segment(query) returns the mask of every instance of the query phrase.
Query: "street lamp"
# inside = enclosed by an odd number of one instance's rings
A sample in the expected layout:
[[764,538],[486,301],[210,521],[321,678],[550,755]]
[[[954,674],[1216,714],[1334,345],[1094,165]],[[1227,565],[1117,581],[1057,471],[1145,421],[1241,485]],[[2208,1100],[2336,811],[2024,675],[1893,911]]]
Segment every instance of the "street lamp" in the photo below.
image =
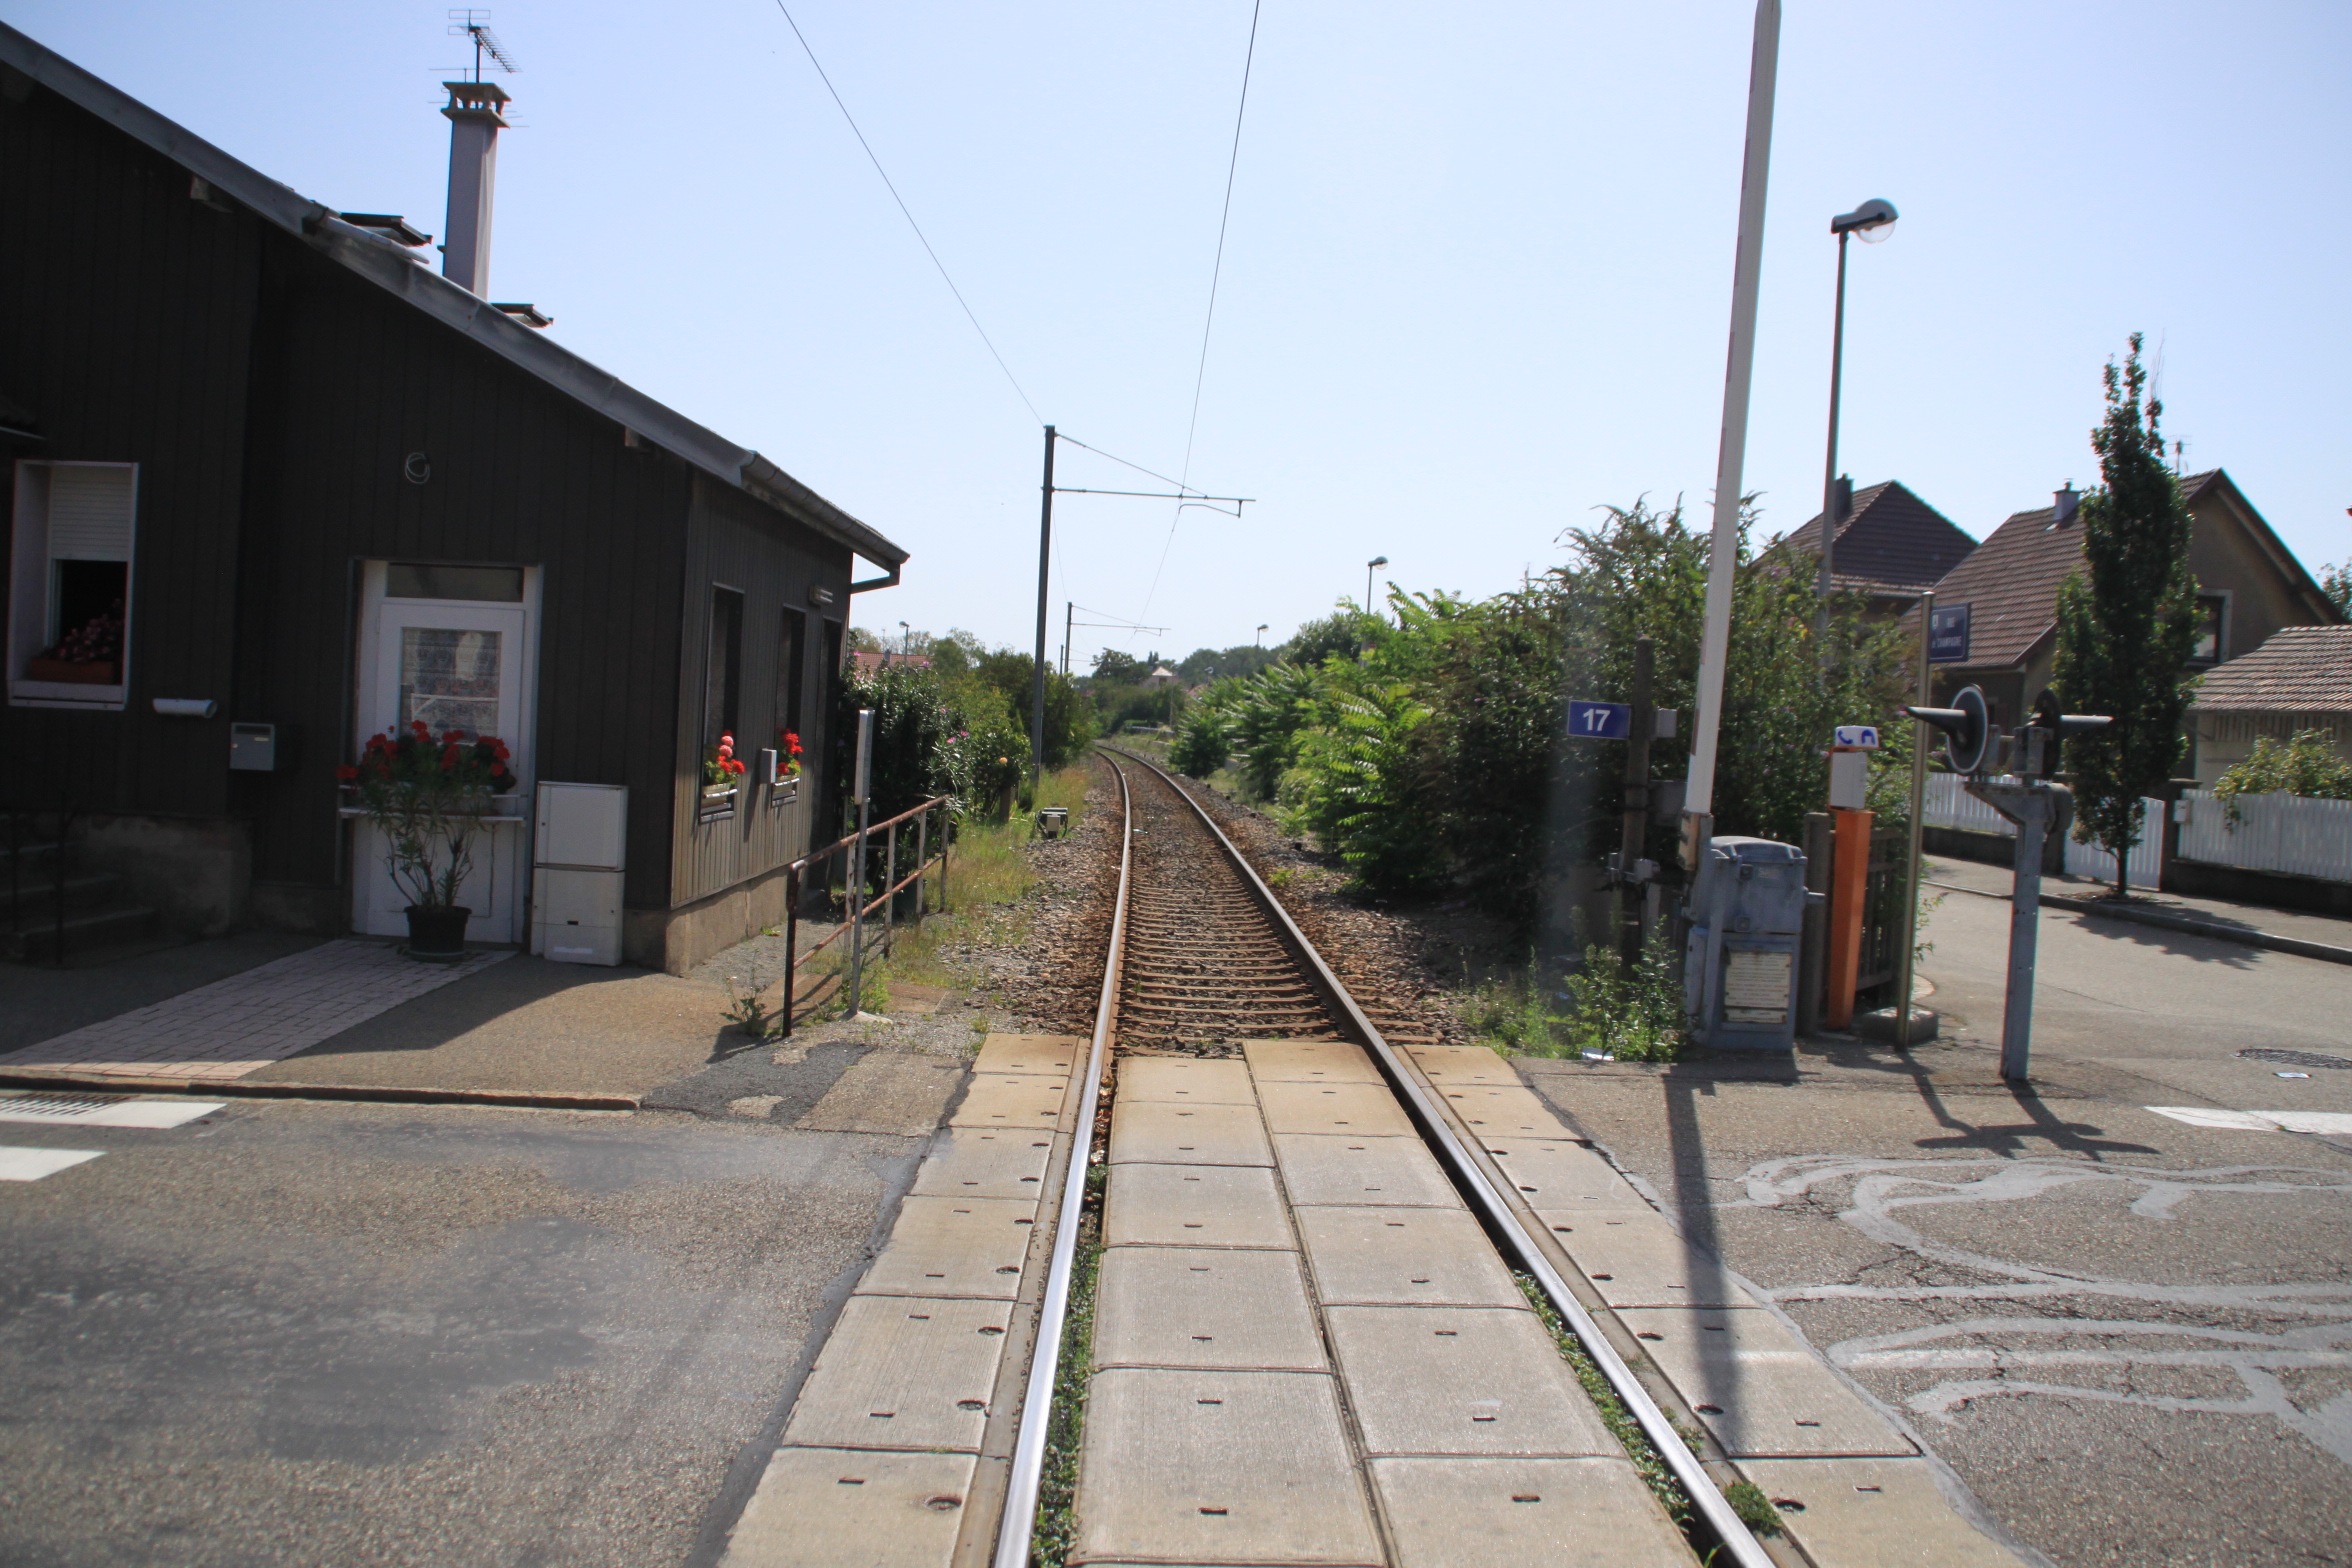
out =
[[1365,599],[1365,614],[1370,615],[1373,573],[1376,569],[1390,564],[1388,558],[1383,555],[1374,558],[1367,563],[1367,587]]
[[908,622],[902,620],[898,624],[902,632],[902,660],[911,657],[911,632]]
[[1890,236],[1899,214],[1892,204],[1882,199],[1871,199],[1832,219],[1831,228],[1838,245],[1827,447],[1816,625],[1826,666],[1826,622],[1828,603],[1833,590],[1833,557],[1835,538],[1850,503],[1850,488],[1841,488],[1838,479],[1837,451],[1842,375],[1842,345],[1848,237],[1858,235],[1867,243],[1879,243]]

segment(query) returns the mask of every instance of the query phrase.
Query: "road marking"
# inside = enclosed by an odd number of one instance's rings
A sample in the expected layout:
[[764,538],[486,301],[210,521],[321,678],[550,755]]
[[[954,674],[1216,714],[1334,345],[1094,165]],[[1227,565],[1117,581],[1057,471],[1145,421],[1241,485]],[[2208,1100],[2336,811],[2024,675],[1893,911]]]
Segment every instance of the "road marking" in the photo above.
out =
[[90,1151],[0,1146],[0,1180],[25,1182],[36,1181],[57,1172],[99,1157],[103,1151]]
[[0,1121],[10,1121],[153,1129],[173,1128],[226,1108],[225,1102],[150,1099],[124,1100],[39,1094],[0,1097]]
[[2258,1112],[2186,1107],[2148,1106],[2146,1110],[2193,1126],[2230,1130],[2279,1131],[2319,1135],[2352,1135],[2352,1113],[2284,1110]]

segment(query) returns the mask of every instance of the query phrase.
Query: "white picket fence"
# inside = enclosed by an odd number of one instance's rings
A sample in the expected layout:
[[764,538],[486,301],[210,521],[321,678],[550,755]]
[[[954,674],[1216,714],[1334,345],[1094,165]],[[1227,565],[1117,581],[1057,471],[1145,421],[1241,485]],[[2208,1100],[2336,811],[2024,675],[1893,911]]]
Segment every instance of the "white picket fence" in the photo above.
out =
[[2229,824],[2226,803],[2203,791],[2183,791],[2176,853],[2179,859],[2339,881],[2352,881],[2352,801],[2322,800],[2283,794],[2239,796],[2240,822]]
[[[2014,837],[2016,827],[1987,803],[1964,791],[1961,775],[1933,772],[1927,778],[1923,817],[1924,825]],[[2154,888],[2160,875],[2165,805],[2153,799],[2142,798],[2142,832],[2128,859],[2129,881],[2139,887]],[[2116,877],[2116,857],[2097,845],[2077,842],[2069,835],[2065,844],[2065,870],[2073,875],[2110,882]]]

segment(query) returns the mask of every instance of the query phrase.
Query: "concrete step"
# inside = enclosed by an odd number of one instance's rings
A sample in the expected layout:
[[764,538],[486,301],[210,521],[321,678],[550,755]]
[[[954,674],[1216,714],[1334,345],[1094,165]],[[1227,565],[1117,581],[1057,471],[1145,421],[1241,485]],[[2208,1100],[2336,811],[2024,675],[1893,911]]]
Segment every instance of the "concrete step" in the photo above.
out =
[[[45,869],[37,875],[26,873],[15,880],[13,896],[10,882],[0,861],[0,923],[10,924],[47,919],[54,911],[59,890],[52,871]],[[100,907],[121,901],[126,881],[118,874],[109,872],[69,873],[62,888],[68,914]]]
[[5,825],[0,823],[0,888],[6,888],[13,860],[16,876],[26,880],[52,876],[58,859],[63,856],[70,864],[73,858],[71,845],[47,841],[26,842],[11,851],[5,843]]
[[[62,927],[64,957],[99,947],[131,942],[154,935],[160,924],[157,911],[144,906],[121,904],[69,913]],[[26,962],[56,962],[60,956],[58,923],[49,916],[26,916],[0,930],[0,955]]]

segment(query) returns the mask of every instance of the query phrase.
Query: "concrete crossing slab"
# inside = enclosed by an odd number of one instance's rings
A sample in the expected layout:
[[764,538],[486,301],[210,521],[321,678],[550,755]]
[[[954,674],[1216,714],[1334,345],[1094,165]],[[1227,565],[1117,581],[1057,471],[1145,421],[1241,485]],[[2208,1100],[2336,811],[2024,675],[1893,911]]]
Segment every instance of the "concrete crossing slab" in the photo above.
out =
[[1558,1139],[1567,1131],[1543,1098],[1523,1087],[1461,1084],[1439,1085],[1441,1093],[1468,1126],[1473,1136],[1487,1139],[1513,1137]]
[[1530,1206],[1539,1211],[1560,1210],[1573,1214],[1630,1211],[1648,1214],[1656,1212],[1606,1159],[1586,1145],[1557,1139],[1489,1138],[1481,1142]]
[[1732,1457],[1911,1456],[1917,1450],[1815,1357],[1771,1314],[1759,1308],[1723,1310],[1628,1309],[1617,1314]]
[[1390,1530],[1396,1568],[1645,1568],[1692,1564],[1691,1551],[1627,1459],[1379,1458],[1369,1465]]
[[1052,1134],[1042,1130],[951,1128],[920,1165],[911,1194],[925,1196],[1037,1200],[1052,1151]]
[[968,1297],[1010,1301],[1016,1295],[1037,1209],[1037,1200],[909,1196],[904,1200],[890,1238],[856,1287],[859,1295]]
[[1112,1368],[1092,1378],[1072,1563],[1285,1564],[1378,1568],[1386,1561],[1361,1480],[1353,1464],[1333,1381],[1326,1375],[1276,1372],[1223,1373]]
[[1291,1200],[1301,1205],[1463,1207],[1462,1202],[1435,1156],[1418,1140],[1315,1134],[1277,1134],[1272,1141]]
[[1007,1302],[855,1295],[846,1302],[796,1402],[784,1433],[787,1445],[836,1448],[929,1450],[977,1453],[1011,1311]]
[[1038,1074],[973,1074],[961,1103],[948,1119],[950,1125],[961,1127],[1015,1127],[1052,1129],[1058,1123],[1068,1079]]
[[1097,1366],[1146,1366],[1226,1370],[1328,1370],[1328,1363],[1297,1253],[1114,1247],[1104,1254],[1099,1278],[1093,1352]]
[[1426,1208],[1327,1208],[1299,1206],[1294,1211],[1318,1295],[1324,1305],[1431,1306],[1488,1306],[1525,1310],[1525,1302],[1480,1226],[1465,1210]]
[[1249,1166],[1157,1165],[1130,1163],[1113,1167],[1105,1203],[1103,1238],[1106,1246],[1140,1245],[1296,1249],[1273,1170]]
[[1382,1076],[1366,1051],[1351,1042],[1338,1040],[1273,1040],[1242,1042],[1245,1059],[1257,1082],[1385,1083]]
[[1432,1082],[1441,1086],[1469,1084],[1524,1088],[1523,1081],[1508,1060],[1487,1046],[1412,1046],[1408,1052]]
[[1276,1133],[1329,1134],[1414,1137],[1417,1132],[1387,1086],[1349,1083],[1269,1082],[1259,1085],[1259,1097],[1269,1129]]
[[1750,1460],[1739,1467],[1782,1511],[1786,1526],[1819,1568],[2020,1568],[2021,1559],[1959,1518],[1937,1487],[1924,1459],[1835,1458]]
[[1717,1256],[1688,1242],[1654,1211],[1604,1210],[1596,1215],[1554,1210],[1538,1212],[1540,1218],[1613,1308],[1662,1307],[1751,1307],[1757,1304],[1743,1288],[1727,1277]]
[[1257,1109],[1251,1106],[1185,1105],[1121,1100],[1114,1101],[1109,1159],[1114,1163],[1126,1163],[1273,1166],[1273,1154]]
[[884,1453],[826,1448],[786,1447],[775,1453],[733,1531],[723,1562],[729,1568],[935,1568],[950,1561],[962,1523],[976,1460],[970,1453]]
[[1117,1071],[1117,1093],[1122,1100],[1249,1105],[1255,1100],[1246,1063],[1230,1059],[1131,1056],[1120,1059]]
[[1367,1452],[1374,1455],[1442,1454],[1535,1457],[1622,1455],[1623,1449],[1609,1433],[1541,1323],[1526,1310],[1434,1308],[1338,1307],[1326,1309],[1325,1320]]
[[1076,1071],[1090,1043],[1085,1037],[989,1033],[971,1066],[976,1073],[1049,1075],[1066,1078]]
[[795,1125],[802,1130],[909,1136],[927,1135],[939,1125],[942,1113],[963,1077],[962,1064],[955,1059],[912,1052],[875,1050],[857,1059]]

